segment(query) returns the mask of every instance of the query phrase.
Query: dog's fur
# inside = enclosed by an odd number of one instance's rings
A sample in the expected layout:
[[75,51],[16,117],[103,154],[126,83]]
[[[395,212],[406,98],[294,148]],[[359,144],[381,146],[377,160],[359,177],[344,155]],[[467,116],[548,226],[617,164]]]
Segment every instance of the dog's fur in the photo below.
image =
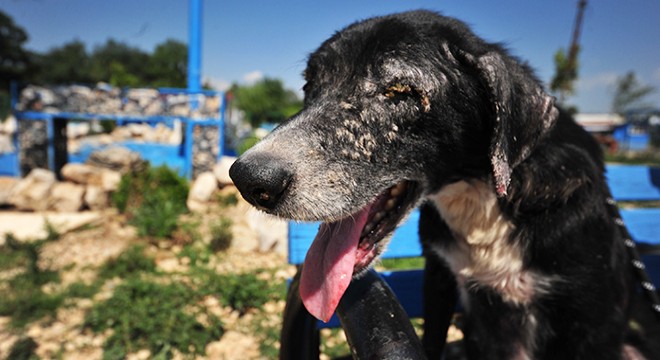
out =
[[[502,46],[486,42],[473,34],[463,22],[424,10],[370,19],[353,24],[328,39],[310,56],[305,74],[305,108],[238,160],[230,172],[244,198],[270,213],[291,219],[332,221],[348,217],[400,181],[407,181],[408,194],[400,213],[421,204],[420,234],[428,260],[427,299],[427,312],[444,315],[444,321],[430,315],[426,327],[437,345],[425,338],[431,356],[442,348],[447,315],[452,309],[456,292],[465,310],[466,352],[471,359],[648,359],[643,348],[627,345],[629,310],[635,287],[625,248],[607,208],[608,189],[600,150],[594,139],[553,103],[527,65],[510,56]],[[382,251],[383,240],[374,245],[376,253]],[[401,213],[386,232],[401,220]]]

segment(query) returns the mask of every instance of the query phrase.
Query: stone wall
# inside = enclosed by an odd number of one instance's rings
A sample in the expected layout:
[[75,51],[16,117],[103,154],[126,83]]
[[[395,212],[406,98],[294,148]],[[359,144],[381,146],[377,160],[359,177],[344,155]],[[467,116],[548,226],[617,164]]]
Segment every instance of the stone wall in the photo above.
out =
[[[192,95],[180,93],[161,92],[157,89],[141,88],[121,89],[104,83],[100,83],[93,87],[76,85],[68,86],[52,86],[48,87],[29,85],[21,91],[16,107],[17,111],[36,111],[50,113],[59,113],[64,112],[90,114],[105,114],[135,116],[164,116],[185,117],[197,119],[210,118],[218,118],[222,100],[220,94],[196,94]],[[197,102],[197,109],[192,109],[190,105],[191,98]]]

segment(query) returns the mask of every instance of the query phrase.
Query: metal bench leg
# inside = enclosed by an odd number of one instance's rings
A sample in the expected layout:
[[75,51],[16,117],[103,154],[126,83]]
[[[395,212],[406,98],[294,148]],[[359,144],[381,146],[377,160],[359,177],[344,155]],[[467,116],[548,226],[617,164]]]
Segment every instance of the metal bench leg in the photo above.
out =
[[320,334],[317,324],[318,320],[311,316],[305,308],[299,294],[299,287],[300,269],[289,286],[284,314],[282,330],[280,336],[280,348],[279,359],[284,360],[299,360],[318,359],[320,354]]
[[408,317],[390,288],[376,272],[370,271],[358,280],[353,281],[342,298],[337,309],[337,313],[348,340],[354,359],[411,359],[426,359],[422,345]]

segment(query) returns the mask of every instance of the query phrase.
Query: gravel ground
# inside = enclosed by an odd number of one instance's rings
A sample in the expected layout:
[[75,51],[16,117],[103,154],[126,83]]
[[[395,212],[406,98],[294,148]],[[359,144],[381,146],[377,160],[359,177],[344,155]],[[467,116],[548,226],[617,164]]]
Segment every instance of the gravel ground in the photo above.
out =
[[[96,278],[96,269],[107,260],[119,256],[130,244],[145,241],[137,237],[134,228],[125,224],[125,220],[112,209],[99,214],[101,221],[64,234],[57,240],[44,245],[40,254],[40,268],[60,271],[61,282],[44,291],[55,291],[75,282],[91,283]],[[71,303],[59,308],[55,317],[37,321],[18,331],[9,327],[9,317],[0,317],[0,359],[5,359],[14,343],[23,336],[29,336],[39,345],[35,353],[42,359],[103,359],[102,345],[109,334],[96,334],[82,328],[86,313],[95,302],[111,297],[113,290],[121,280],[114,279],[105,283],[102,289],[91,299],[76,299]],[[210,265],[219,273],[241,273],[265,269],[270,281],[284,282],[295,273],[295,268],[286,264],[286,256],[277,250],[283,246],[270,246],[269,251],[260,251],[259,233],[251,227],[254,216],[246,203],[239,201],[238,205],[222,211],[222,215],[232,219],[234,239],[232,247],[212,258]],[[279,329],[285,301],[272,301],[264,305],[262,311],[251,311],[241,316],[235,311],[220,304],[216,297],[204,298],[204,306],[222,319],[225,329],[223,336],[206,347],[207,357],[198,356],[194,359],[262,359],[259,349],[262,336],[253,332],[257,321],[261,327]],[[164,272],[180,274],[188,269],[188,262],[176,256],[182,248],[167,241],[153,241],[147,251],[155,257],[158,269]],[[151,355],[147,349],[129,355],[129,359],[148,359]],[[213,207],[207,213],[195,216],[202,220],[219,216]],[[286,237],[285,227],[280,224],[273,227],[273,232],[279,232],[279,237]],[[175,353],[175,358],[190,359],[180,354]],[[7,218],[8,212],[0,212],[0,217]]]

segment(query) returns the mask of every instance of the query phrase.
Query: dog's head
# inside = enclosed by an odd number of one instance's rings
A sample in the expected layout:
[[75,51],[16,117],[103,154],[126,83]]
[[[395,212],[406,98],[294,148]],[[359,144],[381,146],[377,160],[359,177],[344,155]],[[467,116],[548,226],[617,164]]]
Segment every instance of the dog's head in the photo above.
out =
[[425,11],[417,11],[370,19],[356,23],[335,34],[310,56],[306,73],[304,109],[243,155],[231,168],[230,174],[244,198],[266,212],[295,220],[320,220],[324,222],[307,256],[301,281],[301,293],[310,311],[319,318],[328,319],[352,276],[368,267],[383,250],[387,237],[406,214],[428,195],[439,190],[443,185],[466,178],[477,178],[491,182],[498,196],[506,195],[511,173],[530,153],[554,123],[557,113],[552,100],[543,90],[528,68],[508,56],[502,48],[479,39],[462,22]]

